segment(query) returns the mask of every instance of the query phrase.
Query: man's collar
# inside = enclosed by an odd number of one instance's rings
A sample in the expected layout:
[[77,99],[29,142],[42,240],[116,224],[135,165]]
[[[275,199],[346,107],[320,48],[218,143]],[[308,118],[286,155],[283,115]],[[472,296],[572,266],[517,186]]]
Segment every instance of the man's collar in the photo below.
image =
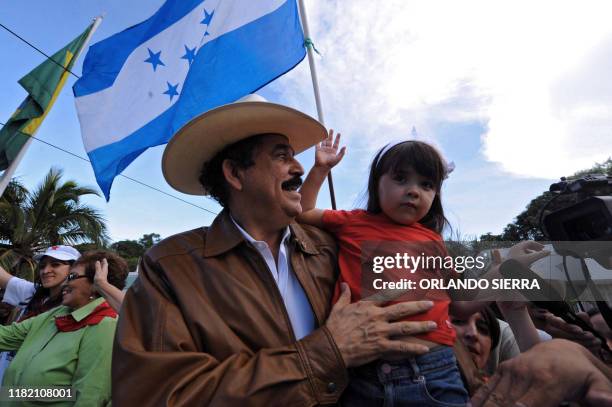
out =
[[[204,250],[204,257],[214,257],[231,250],[242,242],[247,240],[242,234],[232,220],[228,210],[224,209],[215,219],[208,230],[206,238],[206,244]],[[296,242],[298,247],[304,252],[310,254],[317,254],[318,252],[314,244],[302,227],[298,224],[294,222],[289,225],[292,237]]]
[[214,220],[212,224],[208,229],[204,251],[204,257],[214,257],[230,250],[245,240],[230,218],[229,211],[225,208]]
[[[252,243],[259,242],[251,236],[246,230],[242,228],[230,214],[230,218],[239,231],[248,242]],[[280,241],[285,244],[286,240],[290,238],[291,234],[289,227],[285,227],[283,235]]]

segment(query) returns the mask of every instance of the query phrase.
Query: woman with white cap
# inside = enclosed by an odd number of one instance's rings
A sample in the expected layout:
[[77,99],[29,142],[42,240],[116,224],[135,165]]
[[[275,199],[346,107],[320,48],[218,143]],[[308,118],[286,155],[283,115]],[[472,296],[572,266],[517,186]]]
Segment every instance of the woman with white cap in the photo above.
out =
[[[0,287],[5,291],[2,301],[15,307],[19,310],[15,320],[20,321],[36,316],[62,304],[61,288],[69,273],[71,265],[80,257],[80,253],[71,246],[56,245],[48,247],[45,252],[34,257],[38,262],[38,274],[34,283],[12,275],[0,266]],[[14,356],[14,352],[1,352],[0,357],[0,382],[5,370]]]
[[36,256],[39,271],[36,280],[32,282],[13,276],[0,267],[0,286],[5,292],[2,301],[9,304],[22,309],[18,319],[25,319],[39,314],[57,306],[61,303],[61,285],[67,278],[71,265],[80,257],[80,253],[71,246],[57,245],[48,247],[45,252]]

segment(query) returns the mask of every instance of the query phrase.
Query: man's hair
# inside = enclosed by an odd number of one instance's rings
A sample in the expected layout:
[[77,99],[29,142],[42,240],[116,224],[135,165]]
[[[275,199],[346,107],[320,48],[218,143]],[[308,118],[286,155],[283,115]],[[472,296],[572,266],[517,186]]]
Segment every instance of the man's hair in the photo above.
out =
[[96,270],[95,265],[96,261],[102,261],[102,259],[106,258],[108,263],[108,271],[107,282],[121,290],[125,287],[126,278],[129,272],[129,267],[126,261],[122,257],[115,253],[109,251],[99,250],[85,252],[71,267],[83,266],[85,270],[85,274],[89,281],[93,282]]
[[257,134],[227,146],[213,157],[210,161],[204,163],[200,174],[199,181],[209,195],[217,201],[224,209],[229,203],[229,187],[222,170],[223,161],[227,159],[232,161],[237,169],[246,169],[254,165],[254,152],[267,134]]

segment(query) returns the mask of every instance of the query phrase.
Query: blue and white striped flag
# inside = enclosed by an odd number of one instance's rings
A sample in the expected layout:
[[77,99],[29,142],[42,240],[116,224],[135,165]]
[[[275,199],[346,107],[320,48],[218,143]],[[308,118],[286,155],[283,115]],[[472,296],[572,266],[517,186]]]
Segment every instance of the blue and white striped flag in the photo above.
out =
[[73,87],[85,148],[91,160],[98,184],[108,200],[113,179],[147,148],[166,143],[175,131],[196,115],[220,105],[232,102],[260,88],[296,66],[305,57],[304,39],[295,0],[168,0],[151,18],[92,46],[85,58],[82,76]]

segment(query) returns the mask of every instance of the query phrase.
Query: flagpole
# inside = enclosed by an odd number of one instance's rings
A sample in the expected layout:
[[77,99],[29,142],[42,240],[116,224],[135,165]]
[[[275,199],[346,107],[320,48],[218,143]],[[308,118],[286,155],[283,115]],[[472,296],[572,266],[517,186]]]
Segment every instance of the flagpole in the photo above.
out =
[[[0,178],[0,198],[3,194],[11,180],[17,168],[24,156],[31,143],[34,136],[38,130],[39,127],[34,130],[33,134],[29,136],[25,144],[24,144],[15,158],[4,172]],[[103,16],[99,16],[94,19],[93,25],[81,48],[75,56],[75,61],[78,59],[82,52],[87,46],[93,34],[100,24],[102,20]]]
[[0,196],[1,198],[14,174],[17,168],[25,153],[32,141],[32,137],[30,136],[24,145],[23,145],[15,159],[4,172],[0,180]]
[[101,23],[103,19],[103,15],[101,15],[94,18],[94,22],[91,30],[85,40],[82,47],[81,48],[75,57],[75,61],[78,60],[78,59],[83,51],[88,45],[94,33],[97,29]]
[[[324,115],[319,90],[318,79],[313,51],[314,47],[310,38],[310,34],[305,6],[303,0],[298,0],[299,9],[302,25],[304,31],[305,43],[307,50],[309,64],[314,93],[318,119],[324,126]],[[332,209],[336,210],[336,203],[333,182],[331,171],[331,169],[327,177],[330,194]]]

